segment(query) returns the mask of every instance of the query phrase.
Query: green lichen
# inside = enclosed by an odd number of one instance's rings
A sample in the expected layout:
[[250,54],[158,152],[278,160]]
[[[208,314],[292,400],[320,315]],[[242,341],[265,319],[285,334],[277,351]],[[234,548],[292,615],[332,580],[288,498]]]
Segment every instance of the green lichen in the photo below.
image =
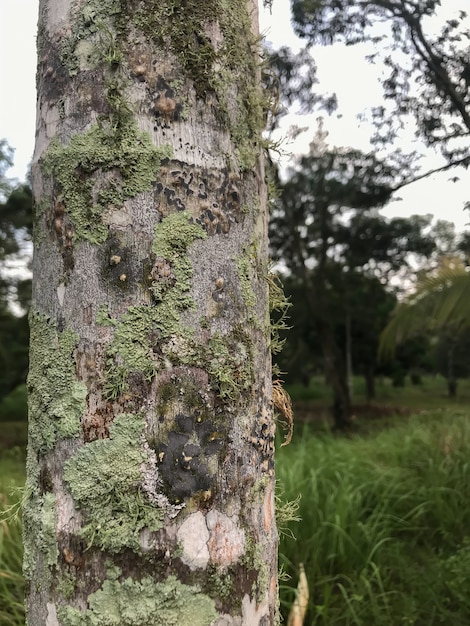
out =
[[245,567],[252,569],[256,571],[256,576],[253,583],[252,590],[252,594],[261,602],[267,591],[269,587],[270,577],[270,570],[269,565],[265,558],[264,553],[263,546],[250,535],[247,539],[245,553],[242,558],[242,562]]
[[106,359],[105,395],[110,399],[118,397],[129,389],[129,377],[136,373],[143,376],[146,381],[150,381],[155,375],[159,366],[159,360],[152,352],[152,337],[156,336],[160,340],[163,336],[167,336],[176,330],[177,318],[177,311],[171,307],[163,305],[159,307],[141,306],[129,307],[116,323],[116,329],[113,337],[107,348]]
[[110,428],[110,438],[90,442],[65,464],[64,476],[75,502],[85,513],[85,524],[81,532],[89,545],[96,545],[101,549],[116,553],[127,547],[136,551],[140,550],[139,532],[146,527],[153,531],[161,529],[163,513],[160,507],[150,500],[150,496],[143,488],[143,468],[149,461],[148,454],[142,450],[142,439],[145,424],[143,418],[135,415],[123,414],[116,417]]
[[118,32],[125,33],[128,25],[123,17],[121,2],[117,0],[88,0],[82,7],[81,11],[77,11],[74,17],[71,35],[63,41],[60,55],[61,61],[71,76],[76,75],[80,69],[93,69],[105,61],[114,67],[122,61],[122,54]]
[[[154,299],[153,305],[131,307],[115,322],[116,330],[107,350],[107,357],[105,390],[108,398],[115,398],[128,390],[129,376],[133,373],[139,373],[146,381],[150,381],[162,366],[163,355],[156,356],[154,348],[163,344],[164,358],[171,361],[177,358],[184,362],[195,361],[193,330],[180,327],[180,319],[182,312],[193,305],[193,301],[189,293],[191,285],[192,265],[187,255],[188,248],[195,240],[205,238],[206,234],[202,227],[191,222],[189,213],[181,212],[169,216],[156,226],[152,251],[155,256],[164,260],[172,269],[174,277],[171,287],[157,280],[151,280],[148,288]],[[100,319],[105,320],[101,314]]]
[[85,410],[87,391],[86,385],[76,379],[73,353],[79,337],[69,329],[60,332],[42,315],[32,312],[30,316],[31,351],[30,356],[30,368],[27,382],[29,394],[29,432],[30,440],[35,450],[43,453],[53,448],[57,438],[76,437],[80,431],[80,419]]
[[109,568],[107,578],[100,589],[88,597],[88,607],[84,612],[70,606],[58,609],[62,626],[183,626],[191,624],[191,626],[209,626],[217,617],[214,601],[194,586],[184,585],[172,576],[161,582],[156,582],[146,575],[137,581],[130,578],[119,581],[120,571],[116,568]]
[[229,574],[221,574],[215,569],[211,572],[208,577],[208,584],[214,596],[220,599],[229,599],[233,595],[234,591],[234,582],[232,576]]
[[67,572],[62,573],[61,577],[56,587],[57,591],[63,598],[68,599],[72,598],[75,593],[76,587],[76,578],[71,574]]
[[27,491],[23,505],[23,521],[24,543],[23,572],[26,580],[31,580],[39,559],[42,572],[40,577],[44,583],[50,579],[50,568],[57,564],[58,552],[55,529],[57,519],[56,506],[56,499],[53,493],[48,493],[41,495],[36,491],[29,490],[27,484]]
[[[192,302],[186,294],[191,289],[192,265],[187,256],[187,251],[190,245],[198,239],[204,239],[207,235],[203,228],[196,223],[192,223],[189,212],[185,211],[169,215],[155,227],[155,235],[152,246],[152,251],[157,257],[161,257],[171,265],[174,275],[175,287],[171,290],[175,307],[180,311],[190,306]],[[161,299],[162,293],[156,280],[151,287],[151,291],[157,299]]]
[[[221,398],[234,400],[242,391],[250,389],[253,381],[253,351],[252,340],[242,328],[237,327],[231,333],[223,334],[215,333],[205,342],[199,340],[194,329],[180,324],[181,313],[194,305],[190,292],[193,271],[192,264],[187,255],[188,248],[195,240],[207,237],[205,231],[198,225],[192,222],[189,212],[179,212],[169,216],[156,226],[152,250],[155,259],[165,263],[172,273],[172,284],[156,279],[149,282],[147,287],[152,295],[154,305],[143,305],[129,308],[118,320],[111,320],[106,310],[100,310],[97,322],[107,325],[115,325],[115,333],[107,349],[105,392],[108,399],[113,399],[128,391],[130,377],[137,374],[148,382],[169,365],[185,365],[203,368],[210,374],[212,388],[216,390]],[[241,280],[246,287],[251,289],[250,277],[243,274]]]
[[147,134],[139,131],[134,121],[129,121],[117,132],[103,125],[95,125],[83,134],[74,135],[67,146],[62,146],[58,140],[54,138],[42,160],[42,166],[46,174],[53,175],[60,185],[63,201],[68,215],[72,222],[76,237],[96,244],[104,242],[109,229],[102,219],[104,209],[122,206],[126,199],[134,197],[137,193],[151,189],[162,160],[171,156],[171,150],[167,146],[155,147]]
[[214,334],[211,338],[205,351],[202,351],[202,362],[216,384],[220,397],[235,400],[243,390],[250,390],[254,379],[253,364],[252,341],[249,336],[238,328],[232,333],[225,335]]
[[109,311],[107,305],[101,304],[98,309],[96,315],[95,319],[97,324],[103,326],[109,326],[113,327],[117,324],[116,320],[109,315]]
[[251,251],[244,249],[242,254],[236,260],[241,290],[244,303],[248,309],[253,309],[257,301],[252,285],[252,258]]

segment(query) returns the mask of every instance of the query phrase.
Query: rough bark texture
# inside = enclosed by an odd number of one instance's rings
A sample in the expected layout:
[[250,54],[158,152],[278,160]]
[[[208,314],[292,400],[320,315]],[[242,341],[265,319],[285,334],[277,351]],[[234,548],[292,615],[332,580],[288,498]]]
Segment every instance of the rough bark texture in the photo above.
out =
[[33,183],[36,206],[33,307],[31,317],[30,420],[27,489],[24,518],[28,624],[32,626],[273,625],[277,591],[277,535],[274,516],[273,419],[272,413],[267,283],[266,202],[260,143],[264,107],[258,85],[256,2],[241,0],[165,0],[140,2],[119,0],[41,0],[39,23],[38,114]]

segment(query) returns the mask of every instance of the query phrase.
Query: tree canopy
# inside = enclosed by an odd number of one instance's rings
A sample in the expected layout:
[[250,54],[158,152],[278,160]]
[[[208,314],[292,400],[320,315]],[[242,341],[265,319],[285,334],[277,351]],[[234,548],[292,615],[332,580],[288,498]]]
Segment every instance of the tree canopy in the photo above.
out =
[[338,42],[348,45],[368,43],[374,45],[367,57],[373,63],[380,57],[387,71],[382,83],[385,102],[391,104],[391,109],[382,104],[373,108],[372,116],[377,128],[376,140],[389,143],[395,138],[405,119],[410,116],[415,119],[417,136],[428,146],[436,146],[446,159],[445,169],[459,164],[467,168],[470,163],[469,138],[470,130],[470,20],[466,11],[456,7],[442,6],[440,0],[292,0],[294,31],[311,44],[329,45]]
[[12,164],[13,151],[3,139],[0,143],[0,370],[3,374],[0,378],[0,398],[5,396],[20,384],[24,383],[28,369],[28,354],[29,332],[27,317],[31,296],[31,281],[27,270],[30,253],[28,246],[32,232],[32,193],[28,184],[16,184],[7,177],[7,170]]

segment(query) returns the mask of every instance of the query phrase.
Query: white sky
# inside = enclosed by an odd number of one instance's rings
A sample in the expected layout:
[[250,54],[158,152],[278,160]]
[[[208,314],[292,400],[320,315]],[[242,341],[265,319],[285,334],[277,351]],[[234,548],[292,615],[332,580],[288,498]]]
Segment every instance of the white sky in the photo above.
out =
[[[37,20],[38,0],[0,0],[0,138],[6,138],[9,144],[15,148],[14,165],[7,174],[23,181],[34,149],[36,99],[35,90],[36,52],[35,43]],[[328,142],[333,145],[354,147],[367,151],[371,149],[369,142],[371,129],[357,121],[357,114],[369,106],[380,102],[381,90],[377,80],[377,68],[363,62],[359,49],[336,47],[316,49],[314,57],[318,67],[319,89],[323,92],[336,92],[339,100],[339,111],[330,118],[325,115],[325,128],[329,131]],[[391,203],[385,214],[406,216],[415,213],[431,213],[437,218],[453,221],[459,230],[464,229],[466,224],[470,222],[470,214],[463,210],[464,201],[470,200],[470,172],[460,171],[437,175],[400,190],[399,195],[401,199]],[[275,0],[271,16],[267,10],[261,10],[261,26],[263,33],[278,46],[282,45],[299,46],[290,29],[290,9],[288,0]],[[311,131],[306,132],[293,145],[286,144],[284,149],[293,153],[306,150],[316,130],[315,116],[283,120],[284,132],[291,123],[311,127]],[[431,154],[426,162],[431,169],[441,163],[437,156]],[[449,177],[460,174],[460,181],[456,183],[449,182]],[[409,139],[409,149],[417,148]]]

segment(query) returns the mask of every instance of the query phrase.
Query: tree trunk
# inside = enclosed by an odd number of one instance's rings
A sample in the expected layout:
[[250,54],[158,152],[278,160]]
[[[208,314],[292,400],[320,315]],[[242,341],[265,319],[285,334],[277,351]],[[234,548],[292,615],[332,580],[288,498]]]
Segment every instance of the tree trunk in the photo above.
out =
[[351,403],[345,361],[343,356],[337,345],[333,330],[327,322],[320,322],[318,326],[322,344],[322,349],[327,380],[332,387],[333,397],[333,404],[332,408],[334,423],[335,430],[347,430],[351,425]]
[[456,345],[455,341],[450,337],[448,348],[447,378],[448,397],[455,399],[457,391],[457,380],[455,374],[454,358]]
[[365,376],[366,390],[366,394],[367,402],[369,402],[376,397],[375,385],[375,381],[374,366],[366,366]]
[[24,511],[25,571],[29,626],[273,625],[277,592],[277,534],[274,517],[273,418],[272,414],[267,281],[267,217],[263,166],[260,154],[263,104],[259,87],[256,0],[159,1],[85,0],[41,0],[39,17],[38,120],[32,180],[36,205],[33,302],[31,317],[30,414],[27,487]]

